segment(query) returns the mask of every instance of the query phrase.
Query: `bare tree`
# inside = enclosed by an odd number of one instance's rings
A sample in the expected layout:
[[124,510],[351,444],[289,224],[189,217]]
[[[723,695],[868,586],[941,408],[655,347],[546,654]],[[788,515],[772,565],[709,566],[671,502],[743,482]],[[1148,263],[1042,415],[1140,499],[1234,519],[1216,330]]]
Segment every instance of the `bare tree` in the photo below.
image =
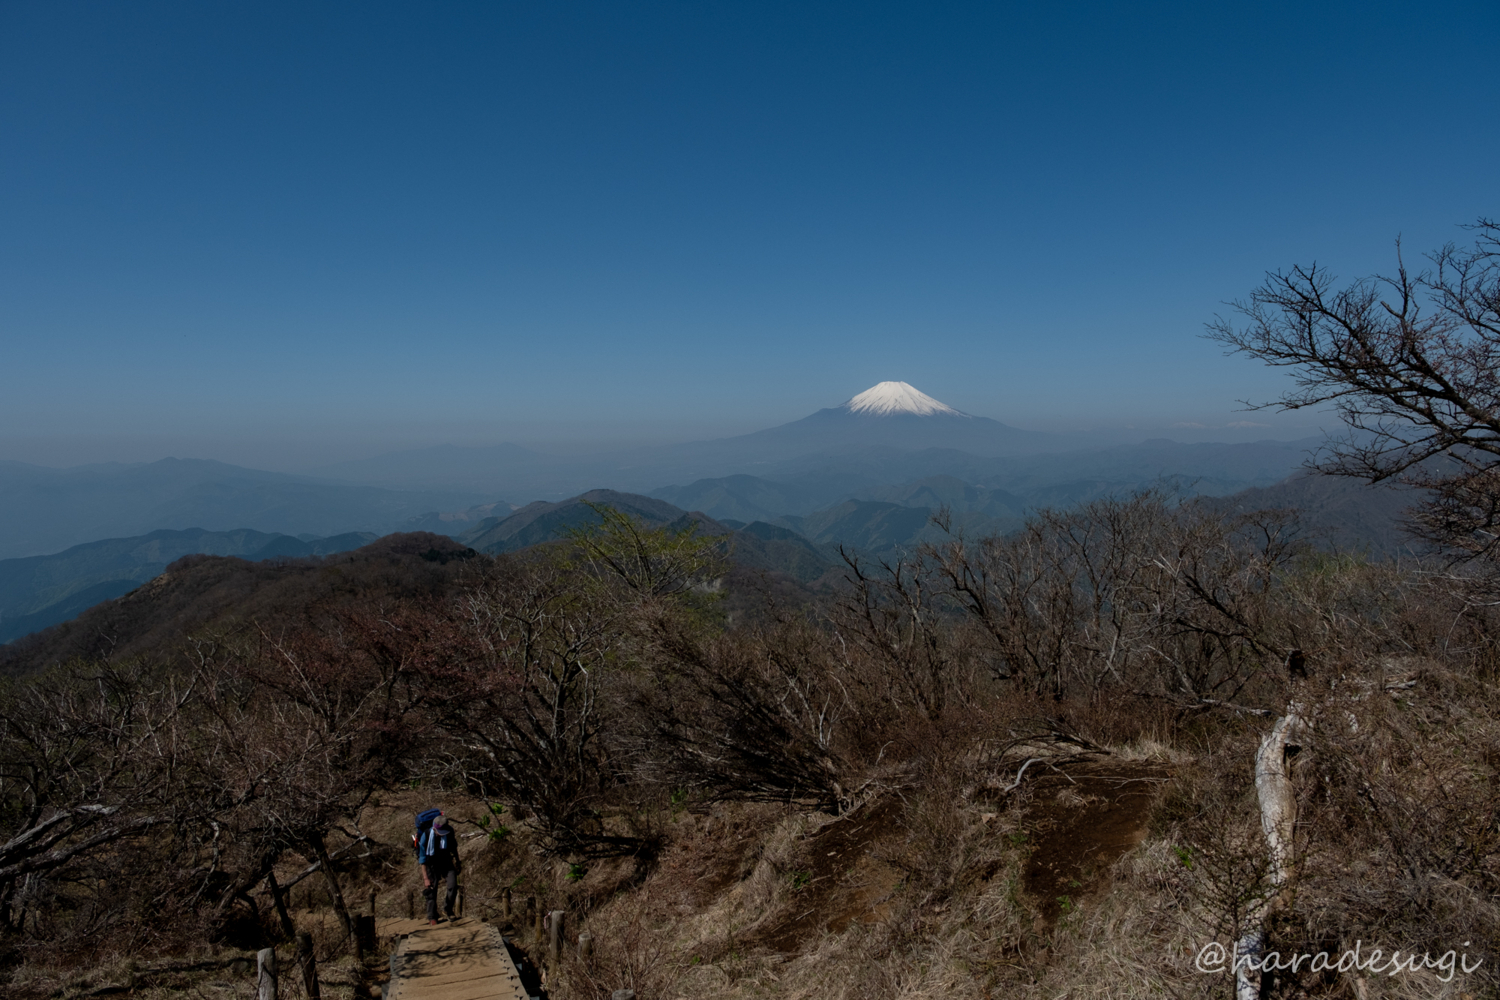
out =
[[618,654],[620,623],[614,610],[599,606],[557,560],[540,559],[521,564],[468,592],[464,609],[475,654],[430,673],[442,685],[431,693],[443,724],[472,752],[462,765],[465,780],[489,794],[503,794],[535,815],[552,847],[562,851],[595,848],[607,840],[597,828],[596,809],[611,777],[607,751],[599,739],[602,711],[599,694],[605,673]]
[[180,715],[196,696],[193,685],[134,662],[124,666],[104,665],[91,675],[70,676],[65,672],[8,689],[0,699],[0,907],[9,907],[10,923],[21,924],[30,898],[37,895],[38,882],[102,850],[117,849],[120,842],[181,823],[196,810],[171,795]]
[[832,608],[833,621],[848,640],[860,646],[872,659],[883,662],[884,669],[876,674],[885,680],[882,693],[896,703],[914,706],[931,721],[940,718],[952,697],[961,698],[967,685],[963,684],[961,656],[952,639],[953,606],[936,582],[925,554],[901,555],[877,562],[874,568],[862,563],[856,554],[839,547],[847,568],[850,591]]
[[211,811],[215,839],[210,870],[217,913],[236,901],[249,902],[251,889],[265,880],[280,918],[285,905],[284,888],[274,881],[274,865],[283,852],[292,849],[312,862],[305,874],[318,874],[326,883],[337,914],[348,935],[354,927],[335,865],[341,851],[328,845],[328,835],[352,818],[374,790],[398,783],[408,772],[423,730],[410,697],[411,643],[391,640],[391,632],[403,637],[420,613],[397,607],[330,614],[316,625],[274,634],[262,629],[252,642],[234,644],[203,658],[196,675],[203,709],[196,728],[190,772],[197,798]]
[[[796,615],[782,615],[764,628],[714,636],[697,635],[666,620],[658,631],[651,679],[635,691],[637,728],[630,740],[632,765],[647,784],[673,789],[689,787],[711,798],[762,801],[798,801],[843,811],[858,803],[871,786],[874,771],[860,763],[859,742],[894,713],[892,700],[880,696],[893,686],[876,681],[889,669],[882,659],[876,668],[850,643]],[[919,702],[907,700],[906,705],[917,711]]]
[[1276,401],[1254,405],[1289,410],[1332,404],[1349,430],[1329,444],[1314,466],[1323,472],[1375,481],[1396,480],[1432,489],[1434,498],[1413,511],[1416,532],[1468,556],[1494,557],[1500,534],[1500,230],[1500,223],[1482,218],[1470,228],[1476,235],[1472,246],[1448,245],[1428,256],[1429,268],[1413,274],[1398,254],[1397,274],[1360,279],[1342,287],[1328,270],[1315,264],[1272,273],[1248,300],[1232,303],[1244,325],[1219,317],[1209,324],[1207,335],[1239,353],[1294,371],[1295,386]]
[[1236,697],[1267,663],[1281,664],[1286,637],[1272,634],[1270,612],[1278,576],[1299,551],[1292,520],[1282,510],[1227,515],[1215,502],[1199,499],[1180,503],[1164,488],[1127,496],[1104,498],[1068,511],[1043,510],[1013,535],[969,542],[959,537],[925,548],[923,566],[936,597],[961,610],[978,646],[987,651],[995,678],[1059,699],[1079,691],[1121,687],[1186,698],[1190,704],[1213,704]]

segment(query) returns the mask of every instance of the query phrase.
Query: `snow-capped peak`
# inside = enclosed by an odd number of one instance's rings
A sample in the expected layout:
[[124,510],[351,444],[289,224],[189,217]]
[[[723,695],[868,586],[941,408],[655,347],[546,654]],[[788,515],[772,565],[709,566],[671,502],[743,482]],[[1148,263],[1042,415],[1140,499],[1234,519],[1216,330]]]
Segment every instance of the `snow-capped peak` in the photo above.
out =
[[942,414],[960,416],[967,415],[923,393],[907,383],[900,381],[885,381],[855,396],[843,404],[843,408],[852,413],[871,415],[888,415],[906,413],[926,416]]

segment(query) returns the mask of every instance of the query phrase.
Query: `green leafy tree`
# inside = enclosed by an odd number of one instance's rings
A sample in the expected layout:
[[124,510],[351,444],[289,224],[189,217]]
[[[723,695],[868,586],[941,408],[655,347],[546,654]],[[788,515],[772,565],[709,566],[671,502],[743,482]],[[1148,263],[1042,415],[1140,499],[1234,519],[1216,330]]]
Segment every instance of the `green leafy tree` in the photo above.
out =
[[717,581],[728,569],[728,548],[724,539],[700,534],[697,521],[652,528],[608,505],[587,503],[600,518],[600,523],[573,530],[571,535],[586,566],[598,577],[618,581],[634,596],[656,598],[695,594],[700,597],[717,592]]

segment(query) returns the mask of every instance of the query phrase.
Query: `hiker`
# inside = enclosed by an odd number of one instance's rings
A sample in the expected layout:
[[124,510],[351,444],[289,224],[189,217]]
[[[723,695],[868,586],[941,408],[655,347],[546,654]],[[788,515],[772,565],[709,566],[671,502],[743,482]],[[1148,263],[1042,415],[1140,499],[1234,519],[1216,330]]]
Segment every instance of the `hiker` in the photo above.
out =
[[428,924],[438,924],[438,884],[446,879],[446,893],[444,901],[444,912],[447,919],[453,920],[457,890],[457,880],[461,867],[457,849],[457,838],[445,815],[439,813],[431,821],[430,827],[419,837],[418,862],[423,876]]

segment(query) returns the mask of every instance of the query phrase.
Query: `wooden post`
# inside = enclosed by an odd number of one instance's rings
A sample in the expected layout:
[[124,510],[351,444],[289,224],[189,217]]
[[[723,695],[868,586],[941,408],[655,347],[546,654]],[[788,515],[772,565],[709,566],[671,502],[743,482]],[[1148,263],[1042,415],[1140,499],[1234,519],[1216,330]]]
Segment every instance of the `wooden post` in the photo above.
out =
[[414,899],[414,895],[413,891],[409,889],[406,894],[406,910],[408,919],[415,919]]
[[262,949],[257,954],[258,1000],[278,1000],[278,985],[276,952],[272,949]]
[[536,898],[534,895],[528,895],[525,900],[524,923],[524,933],[530,935],[535,935],[538,919],[537,913]]
[[550,933],[548,952],[550,961],[556,963],[560,957],[562,945],[565,940],[564,931],[565,910],[554,910],[549,912],[548,928]]
[[501,913],[503,922],[509,922],[512,918],[512,892],[510,888],[505,888],[501,894]]
[[578,958],[585,965],[589,964],[592,958],[593,950],[593,935],[588,931],[582,931],[578,937]]
[[375,917],[371,915],[359,915],[355,919],[358,949],[361,955],[373,953],[377,946],[377,939]]
[[454,915],[460,918],[464,915],[464,899],[465,893],[463,884],[459,884],[456,888],[455,910]]
[[370,891],[369,899],[370,903],[369,908],[369,912],[372,917],[376,914],[376,905],[378,890],[372,887]]
[[297,934],[297,961],[301,967],[303,982],[308,1000],[320,1000],[320,988],[316,958],[310,933],[305,931]]
[[535,944],[540,947],[544,940],[543,929],[544,919],[544,915],[540,907],[533,908],[532,937]]

